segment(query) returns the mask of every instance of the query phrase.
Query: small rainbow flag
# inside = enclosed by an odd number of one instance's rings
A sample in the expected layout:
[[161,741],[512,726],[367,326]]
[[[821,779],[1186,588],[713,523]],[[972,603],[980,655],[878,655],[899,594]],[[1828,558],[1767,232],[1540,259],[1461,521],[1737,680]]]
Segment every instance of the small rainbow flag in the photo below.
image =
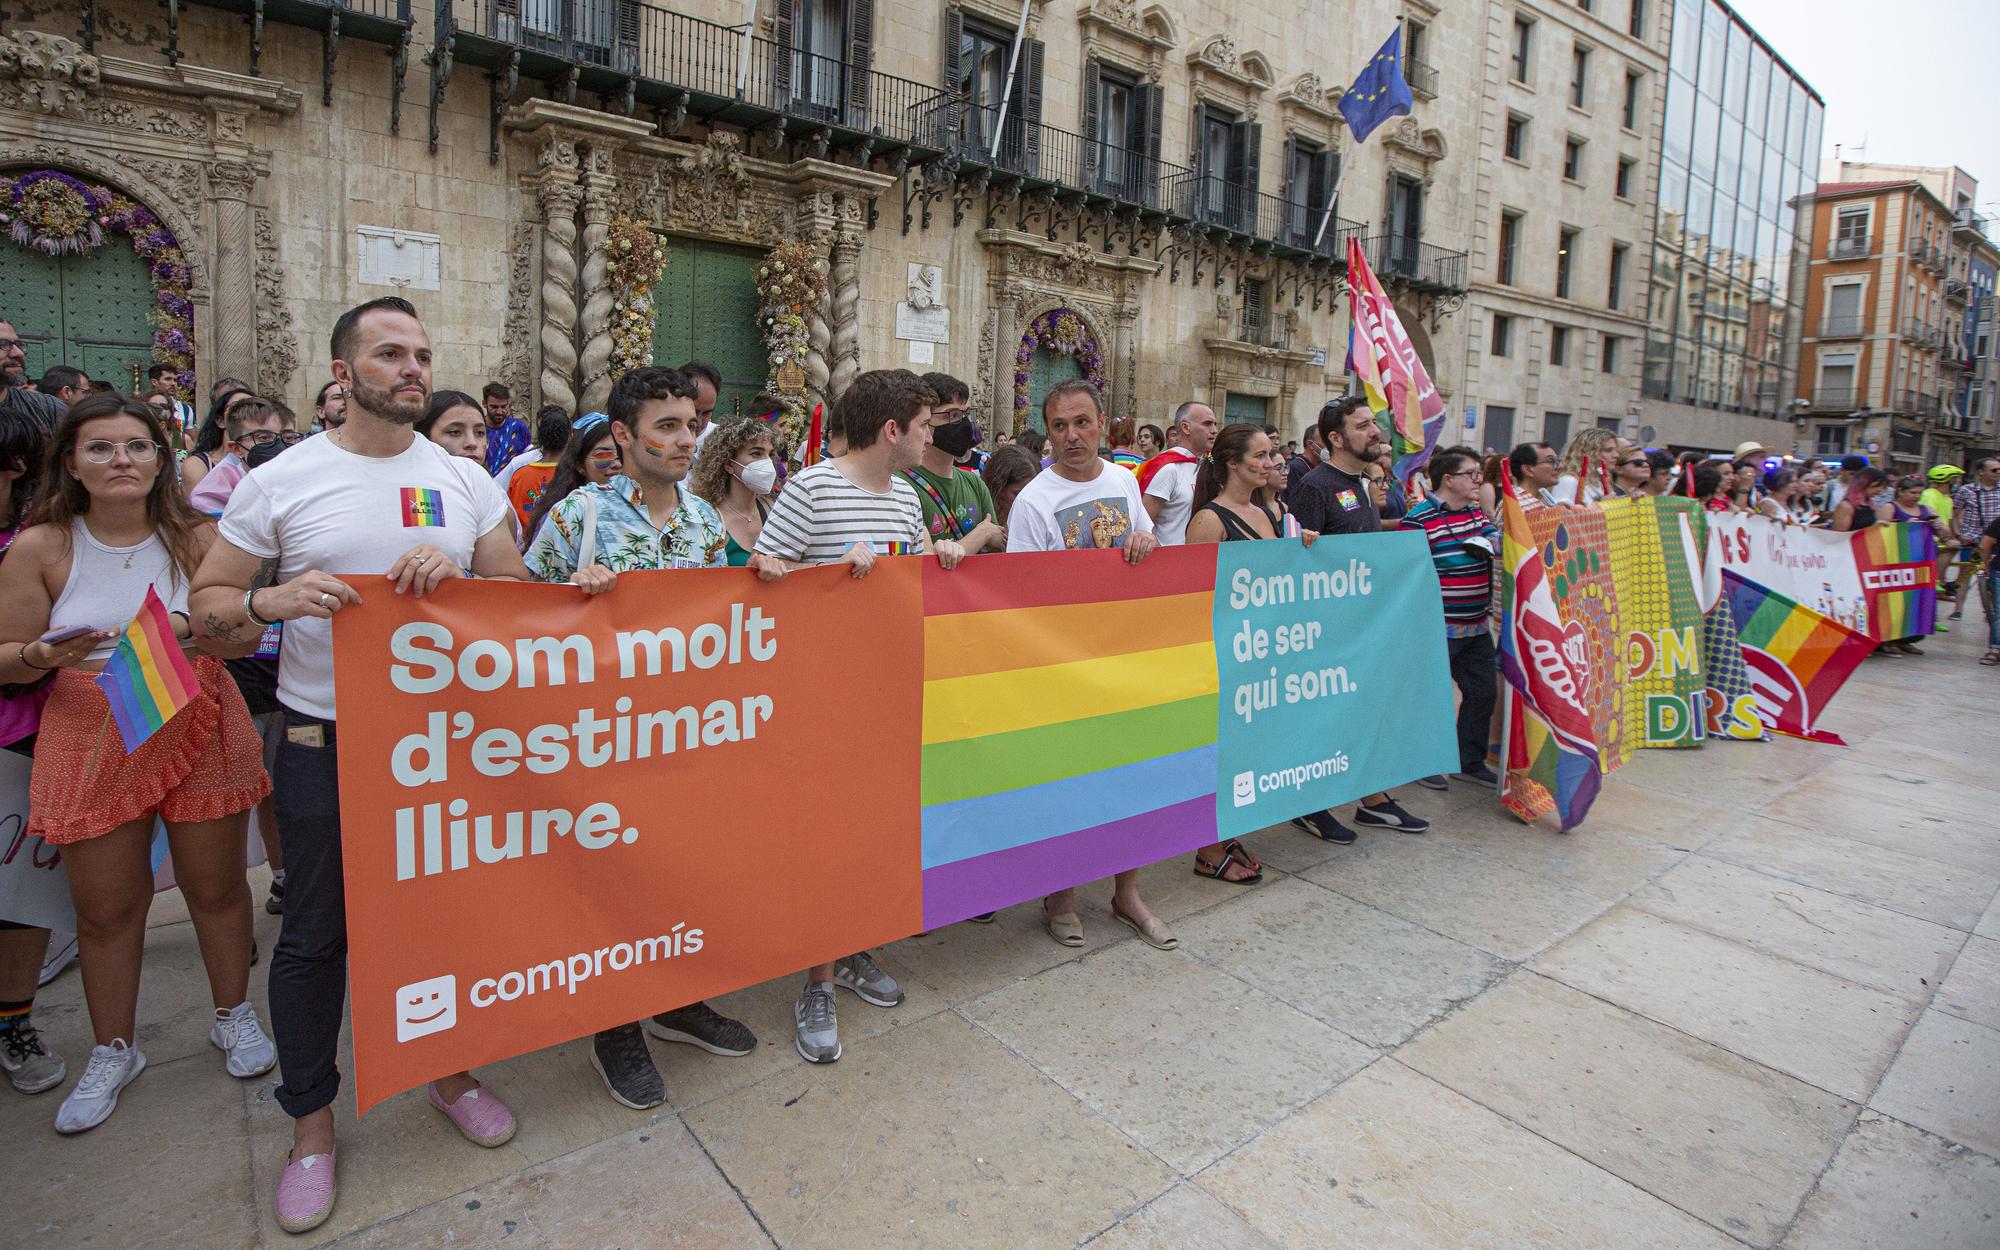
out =
[[1851,542],[1868,609],[1869,634],[1880,642],[1927,636],[1935,632],[1937,595],[1935,581],[1937,550],[1935,536],[1928,525],[1912,522],[1873,525],[1855,533]]
[[401,487],[402,521],[404,527],[441,527],[445,525],[442,495],[439,490],[433,488]]
[[1736,623],[1738,639],[1760,715],[1777,731],[1800,737],[1814,736],[1814,722],[1834,694],[1874,648],[1870,637],[1726,569],[1722,571],[1726,601]]
[[1216,787],[1218,680],[1212,640],[1213,560],[1152,558],[1137,568],[1125,565],[1120,551],[1019,555],[1016,560],[1041,562],[1027,579],[984,575],[997,570],[974,559],[948,574],[932,561],[924,569],[925,627],[921,804],[924,925],[930,929],[1217,841]]
[[154,589],[149,586],[147,597],[96,682],[104,693],[128,754],[135,751],[197,696],[199,680],[176,639],[169,613]]

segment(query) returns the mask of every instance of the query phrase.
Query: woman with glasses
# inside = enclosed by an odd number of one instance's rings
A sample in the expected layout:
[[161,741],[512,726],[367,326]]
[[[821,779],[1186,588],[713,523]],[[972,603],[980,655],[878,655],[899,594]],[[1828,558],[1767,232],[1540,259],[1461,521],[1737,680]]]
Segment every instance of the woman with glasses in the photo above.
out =
[[1653,465],[1646,451],[1636,444],[1626,443],[1619,452],[1614,464],[1612,477],[1616,493],[1628,497],[1641,497],[1650,493],[1647,489],[1653,477]]
[[225,440],[223,447],[226,452],[189,492],[189,503],[199,512],[218,518],[247,471],[250,453],[259,446],[295,444],[300,438],[293,413],[282,405],[251,396],[243,396],[241,401],[230,406],[224,419]]
[[524,543],[529,543],[553,507],[584,483],[604,485],[622,469],[620,452],[613,438],[607,414],[591,411],[573,425],[569,441],[549,483],[539,497],[523,534]]
[[162,423],[147,404],[112,394],[81,400],[58,423],[45,462],[34,514],[0,566],[0,683],[51,682],[37,741],[27,832],[61,848],[77,918],[85,993],[96,1043],[85,1071],[55,1115],[58,1132],[77,1133],[102,1123],[116,1108],[119,1092],[145,1068],[134,1030],[139,973],[153,882],[150,849],[156,817],[165,822],[175,873],[193,920],[215,1009],[209,1037],[233,1077],[251,1078],[271,1069],[277,1056],[246,996],[251,946],[251,897],[244,871],[246,813],[270,791],[257,734],[220,659],[195,656],[193,698],[129,753],[97,678],[151,593],[169,610],[174,642],[186,647],[192,632],[186,609],[189,580],[214,538],[214,526],[190,508],[176,485]]

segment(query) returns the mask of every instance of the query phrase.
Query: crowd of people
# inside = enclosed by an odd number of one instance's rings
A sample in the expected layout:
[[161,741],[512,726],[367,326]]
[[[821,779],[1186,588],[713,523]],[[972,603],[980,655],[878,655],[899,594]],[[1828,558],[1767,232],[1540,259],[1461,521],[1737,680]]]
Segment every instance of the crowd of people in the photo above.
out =
[[[1729,461],[1666,456],[1600,430],[1484,456],[1470,447],[1440,448],[1407,484],[1398,481],[1378,423],[1360,396],[1329,401],[1297,445],[1190,400],[1163,427],[1111,415],[1089,381],[1060,382],[1043,399],[1039,428],[983,439],[965,382],[941,373],[863,372],[833,404],[822,447],[788,446],[780,399],[761,394],[727,422],[714,419],[724,379],[708,364],[639,368],[615,380],[604,412],[514,414],[509,389],[435,390],[429,337],[411,304],[390,297],[349,309],[331,329],[331,373],[306,421],[236,378],[218,379],[199,418],[160,368],[142,397],[109,393],[70,369],[29,383],[11,324],[0,328],[0,746],[33,758],[28,831],[63,849],[94,1046],[54,1116],[64,1134],[102,1125],[146,1063],[134,1027],[157,819],[191,913],[214,1005],[210,1037],[230,1075],[248,1079],[278,1068],[277,1102],[294,1119],[294,1142],[273,1198],[281,1227],[302,1232],[325,1220],[335,1199],[337,1057],[347,982],[331,619],[359,597],[343,575],[382,575],[419,598],[458,577],[567,583],[584,595],[613,594],[628,571],[736,566],[772,582],[811,566],[840,565],[858,580],[888,555],[925,553],[947,570],[998,553],[1115,548],[1135,567],[1163,546],[1412,531],[1427,540],[1439,586],[1450,672],[1458,691],[1458,771],[1420,784],[1492,786],[1494,519],[1507,478],[1525,507],[1583,508],[1614,495],[1688,494],[1707,506],[1842,530],[1907,519],[1937,526],[1945,565],[1959,569],[1953,620],[1981,561],[1990,578],[2000,525],[2000,459],[1896,481],[1862,461],[1828,473],[1747,444]],[[161,597],[200,682],[196,699],[130,754],[104,741],[109,707],[94,678],[150,592]],[[740,1057],[758,1045],[748,1026],[695,1001],[595,1034],[588,1056],[614,1100],[643,1110],[667,1097],[647,1037]],[[0,920],[0,1065],[24,1094],[61,1086],[68,1064],[41,1041],[31,1014],[50,934]],[[841,1058],[836,990],[893,1009],[905,992],[866,950],[805,970],[794,1006],[794,1048],[812,1064]],[[468,1071],[431,1082],[425,1099],[473,1144],[498,1147],[517,1130],[506,1100]],[[248,1001],[252,908],[245,854],[253,809],[273,876],[265,907],[283,918],[269,970],[270,1028]],[[1291,822],[1310,836],[1349,845],[1362,827],[1419,835],[1430,825],[1385,792]],[[1152,948],[1180,944],[1125,871],[1112,880],[1111,915]],[[1194,853],[1195,874],[1247,887],[1263,877],[1255,851],[1233,839]],[[1042,927],[1064,947],[1085,945],[1073,887],[1040,900]]]

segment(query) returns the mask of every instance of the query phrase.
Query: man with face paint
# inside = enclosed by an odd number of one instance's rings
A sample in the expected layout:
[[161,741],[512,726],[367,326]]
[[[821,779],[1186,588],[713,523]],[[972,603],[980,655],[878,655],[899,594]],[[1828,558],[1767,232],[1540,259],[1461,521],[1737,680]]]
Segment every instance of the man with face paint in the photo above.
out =
[[971,417],[967,389],[958,379],[942,374],[925,374],[923,379],[940,397],[931,414],[931,442],[918,465],[903,474],[917,491],[933,543],[946,540],[958,541],[968,554],[1005,551],[1006,531],[994,520],[996,511],[988,489],[976,471],[961,471],[961,461],[972,451],[982,435]]
[[[696,445],[696,387],[686,375],[672,368],[644,367],[622,376],[614,385],[607,404],[613,437],[620,450],[622,471],[603,485],[581,485],[552,509],[525,555],[530,569],[542,581],[574,583],[588,596],[611,592],[619,572],[723,566],[727,533],[715,508],[683,487],[693,465]],[[633,1109],[648,1109],[665,1102],[664,1084],[642,1034],[694,1045],[718,1055],[741,1056],[755,1049],[757,1039],[748,1027],[699,1002],[599,1033],[592,1039],[591,1060],[614,1100]]]

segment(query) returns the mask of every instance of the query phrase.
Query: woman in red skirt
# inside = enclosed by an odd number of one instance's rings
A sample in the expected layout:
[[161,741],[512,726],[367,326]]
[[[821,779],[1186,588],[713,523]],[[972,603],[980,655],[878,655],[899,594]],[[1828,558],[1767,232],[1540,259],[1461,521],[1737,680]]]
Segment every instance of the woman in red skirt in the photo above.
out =
[[58,422],[43,469],[35,513],[0,566],[0,683],[50,682],[31,779],[29,831],[61,849],[77,917],[85,992],[97,1043],[84,1073],[56,1113],[58,1132],[77,1133],[103,1123],[146,1061],[134,1044],[139,971],[153,884],[150,850],[156,816],[165,822],[177,880],[192,916],[216,1009],[210,1036],[233,1076],[252,1078],[274,1066],[275,1052],[246,996],[251,940],[251,898],[244,871],[247,812],[270,791],[260,741],[234,684],[216,657],[196,657],[199,695],[129,755],[95,679],[152,589],[171,610],[175,633],[185,644],[192,632],[186,613],[188,583],[214,537],[213,524],[190,509],[177,483],[165,434],[152,408],[126,397],[105,393],[82,400]]

